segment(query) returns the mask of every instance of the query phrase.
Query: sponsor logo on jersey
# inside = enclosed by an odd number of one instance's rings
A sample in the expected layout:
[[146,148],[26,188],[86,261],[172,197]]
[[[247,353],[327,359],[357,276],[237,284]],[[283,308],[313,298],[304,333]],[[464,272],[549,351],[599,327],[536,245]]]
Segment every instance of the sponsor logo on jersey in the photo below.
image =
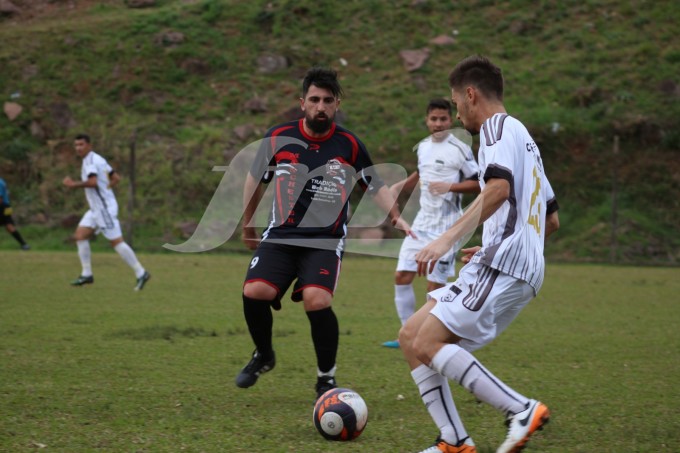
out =
[[339,172],[343,172],[344,173],[342,169],[342,164],[339,160],[335,159],[330,159],[326,164],[326,173],[330,176],[336,176]]

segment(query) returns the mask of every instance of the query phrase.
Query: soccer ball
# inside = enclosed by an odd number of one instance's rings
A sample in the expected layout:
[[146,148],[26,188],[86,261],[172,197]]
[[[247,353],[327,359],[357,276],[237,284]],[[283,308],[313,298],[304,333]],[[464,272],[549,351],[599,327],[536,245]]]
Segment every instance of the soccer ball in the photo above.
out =
[[328,440],[347,441],[357,438],[366,427],[368,413],[366,404],[360,395],[351,389],[343,388],[335,388],[324,393],[316,402],[313,413],[314,425],[322,436]]

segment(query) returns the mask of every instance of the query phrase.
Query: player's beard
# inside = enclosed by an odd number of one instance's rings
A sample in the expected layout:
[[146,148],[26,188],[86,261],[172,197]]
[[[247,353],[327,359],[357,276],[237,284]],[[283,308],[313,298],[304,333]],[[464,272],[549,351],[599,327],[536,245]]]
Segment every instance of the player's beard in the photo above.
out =
[[306,116],[305,119],[306,124],[314,133],[318,134],[322,134],[330,130],[333,121],[333,117],[326,115],[320,117],[317,115],[316,117],[312,117]]

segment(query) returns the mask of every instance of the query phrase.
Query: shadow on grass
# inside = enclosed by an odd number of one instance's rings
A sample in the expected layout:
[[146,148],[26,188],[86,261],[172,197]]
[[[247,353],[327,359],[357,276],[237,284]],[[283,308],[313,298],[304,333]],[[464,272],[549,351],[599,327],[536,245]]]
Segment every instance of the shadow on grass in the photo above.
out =
[[129,329],[123,329],[110,334],[108,337],[113,338],[125,338],[133,340],[156,340],[160,339],[173,341],[177,338],[216,337],[219,336],[215,330],[206,330],[200,327],[189,327],[181,329],[173,325],[168,326],[150,326],[141,328]]

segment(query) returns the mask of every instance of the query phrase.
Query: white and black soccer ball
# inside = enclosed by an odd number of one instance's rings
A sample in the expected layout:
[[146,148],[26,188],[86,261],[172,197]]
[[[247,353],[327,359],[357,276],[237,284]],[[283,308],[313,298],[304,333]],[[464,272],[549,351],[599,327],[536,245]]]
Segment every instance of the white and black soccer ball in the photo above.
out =
[[323,437],[329,440],[346,441],[357,438],[364,429],[367,423],[368,412],[366,403],[358,393],[350,389],[344,388],[335,388],[324,393],[316,402],[313,413],[313,419],[315,427]]

